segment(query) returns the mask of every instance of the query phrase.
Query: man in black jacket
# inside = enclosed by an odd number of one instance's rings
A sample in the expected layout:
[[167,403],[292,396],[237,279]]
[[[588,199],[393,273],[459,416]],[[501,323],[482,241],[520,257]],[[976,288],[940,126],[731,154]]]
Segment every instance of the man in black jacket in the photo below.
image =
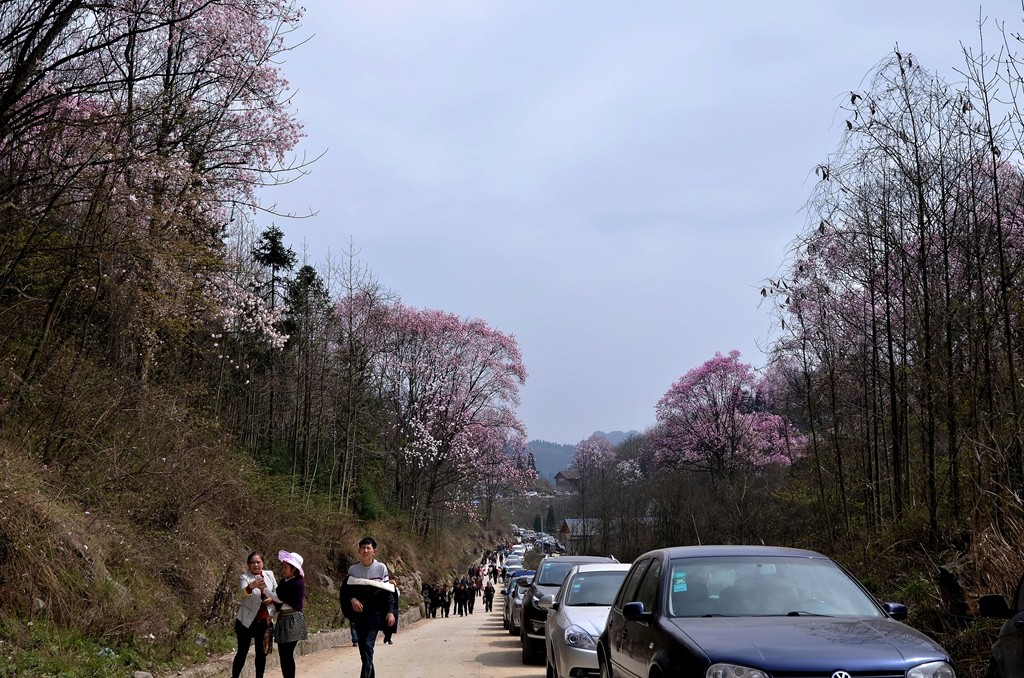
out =
[[360,678],[375,678],[373,659],[375,641],[380,630],[395,625],[398,611],[398,600],[396,588],[390,581],[387,566],[374,559],[378,543],[371,537],[364,537],[359,543],[360,562],[352,564],[348,570],[348,577],[342,586],[339,595],[342,612],[355,629],[362,663]]

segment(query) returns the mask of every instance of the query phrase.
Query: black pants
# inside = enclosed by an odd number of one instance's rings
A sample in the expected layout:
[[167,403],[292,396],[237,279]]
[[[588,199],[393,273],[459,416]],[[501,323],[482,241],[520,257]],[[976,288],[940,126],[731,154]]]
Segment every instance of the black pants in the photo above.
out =
[[360,678],[375,678],[375,669],[373,665],[375,644],[379,629],[359,625],[356,631],[361,662],[361,667]]
[[264,634],[267,628],[267,620],[255,619],[249,627],[245,627],[237,618],[235,624],[235,631],[238,642],[238,649],[232,664],[232,678],[238,678],[243,670],[251,642],[255,641],[255,672],[256,678],[263,678],[266,662],[266,656],[263,649],[263,642]]
[[294,652],[298,641],[283,643],[278,643],[279,661],[282,674],[284,678],[295,678],[296,672],[296,666],[294,656]]

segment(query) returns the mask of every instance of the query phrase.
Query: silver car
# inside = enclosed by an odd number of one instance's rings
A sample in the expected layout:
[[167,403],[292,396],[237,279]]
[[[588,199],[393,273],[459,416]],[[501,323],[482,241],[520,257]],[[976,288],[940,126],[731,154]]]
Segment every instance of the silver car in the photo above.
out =
[[549,609],[545,630],[546,670],[547,678],[581,678],[585,676],[598,676],[597,640],[604,628],[610,607],[631,565],[615,563],[576,564],[568,573],[556,596],[547,595],[540,599],[540,606]]
[[524,594],[532,581],[533,575],[519,577],[509,585],[509,593],[508,600],[510,604],[507,609],[509,621],[508,629],[509,635],[519,635],[522,621],[522,607]]

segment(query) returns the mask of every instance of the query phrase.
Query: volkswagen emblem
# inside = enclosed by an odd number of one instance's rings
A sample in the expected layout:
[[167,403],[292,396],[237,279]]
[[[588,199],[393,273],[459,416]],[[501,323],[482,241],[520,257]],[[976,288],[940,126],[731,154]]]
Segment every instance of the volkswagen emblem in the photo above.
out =
[[852,678],[851,674],[846,671],[842,670],[836,670],[831,676],[831,678]]

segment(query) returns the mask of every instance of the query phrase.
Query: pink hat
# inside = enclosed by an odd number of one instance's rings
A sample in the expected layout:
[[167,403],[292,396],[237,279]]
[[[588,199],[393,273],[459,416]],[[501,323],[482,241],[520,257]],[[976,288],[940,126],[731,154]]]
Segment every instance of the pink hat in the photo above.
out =
[[302,556],[297,553],[280,550],[278,553],[278,558],[281,562],[290,564],[299,571],[300,575],[304,577],[304,572],[302,567],[303,561]]

